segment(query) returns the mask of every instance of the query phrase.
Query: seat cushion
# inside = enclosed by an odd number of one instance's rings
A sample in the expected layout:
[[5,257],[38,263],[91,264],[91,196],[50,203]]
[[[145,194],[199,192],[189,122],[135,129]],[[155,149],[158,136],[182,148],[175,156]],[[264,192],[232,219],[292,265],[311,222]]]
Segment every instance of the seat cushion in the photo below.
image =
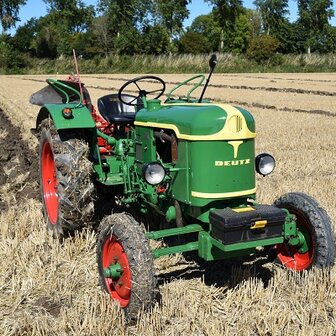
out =
[[[117,94],[110,94],[99,98],[97,103],[98,109],[103,118],[110,122],[125,123],[133,122],[135,117],[136,111],[138,110],[137,106],[133,106],[127,105],[120,101]],[[136,97],[129,95],[122,95],[123,100],[131,102],[136,102]]]

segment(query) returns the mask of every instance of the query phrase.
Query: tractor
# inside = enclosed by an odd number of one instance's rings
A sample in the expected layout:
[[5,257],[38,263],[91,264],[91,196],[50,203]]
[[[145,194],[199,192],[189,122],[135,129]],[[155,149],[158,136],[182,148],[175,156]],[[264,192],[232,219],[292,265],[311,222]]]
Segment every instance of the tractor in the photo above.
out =
[[[157,76],[145,75],[126,81],[116,93],[107,94],[97,100],[97,110],[93,105],[88,91],[78,76],[62,80],[48,79],[46,87],[31,96],[30,102],[40,106],[34,131],[39,140],[39,169],[41,196],[46,224],[55,237],[62,238],[97,221],[97,260],[100,285],[122,307],[128,317],[135,318],[140,310],[150,307],[155,301],[157,291],[155,278],[154,259],[173,254],[191,252],[206,261],[246,257],[263,250],[285,268],[299,272],[315,267],[323,268],[332,266],[335,258],[335,246],[332,222],[325,210],[310,196],[296,192],[287,193],[276,200],[273,205],[259,204],[256,199],[256,173],[266,176],[273,172],[276,163],[272,155],[264,153],[255,156],[255,122],[251,113],[242,107],[208,101],[204,96],[217,61],[215,54],[209,60],[210,74],[193,76],[177,85],[162,100],[166,87],[165,81]],[[150,240],[164,240],[167,244],[151,249]],[[198,88],[201,93],[197,99],[192,94]],[[182,95],[176,95],[182,90],[187,92]]]

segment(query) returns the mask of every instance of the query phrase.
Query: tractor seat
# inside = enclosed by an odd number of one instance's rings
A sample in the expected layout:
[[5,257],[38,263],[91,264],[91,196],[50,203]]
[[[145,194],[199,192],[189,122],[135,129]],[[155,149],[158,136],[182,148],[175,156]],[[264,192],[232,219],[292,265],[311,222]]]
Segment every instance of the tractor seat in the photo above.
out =
[[[120,101],[117,94],[110,94],[102,97],[98,99],[97,103],[98,109],[103,118],[108,121],[112,123],[127,123],[134,122],[135,115],[138,109],[138,107],[142,102],[138,98],[138,106],[134,106],[127,105]],[[129,102],[133,101],[136,97],[129,95],[124,94],[122,96],[124,100]]]

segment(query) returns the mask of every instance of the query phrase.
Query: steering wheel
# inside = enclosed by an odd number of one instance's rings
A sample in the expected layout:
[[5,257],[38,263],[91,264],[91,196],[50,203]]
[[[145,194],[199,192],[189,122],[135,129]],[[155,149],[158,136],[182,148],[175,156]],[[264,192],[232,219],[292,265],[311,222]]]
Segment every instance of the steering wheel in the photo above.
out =
[[[140,105],[138,100],[149,95],[155,95],[152,99],[156,99],[160,97],[164,93],[166,86],[165,82],[161,78],[154,76],[148,75],[137,77],[128,81],[124,84],[122,86],[119,90],[118,95],[118,99],[124,104],[132,106],[136,106]],[[133,92],[134,90],[138,91],[138,95],[133,99],[129,101],[124,100],[123,97],[124,91]],[[152,83],[155,85],[160,85],[159,89],[149,90],[149,91],[142,89],[143,85],[147,84],[148,85]],[[131,85],[135,86],[132,91]],[[145,81],[142,83],[140,82]],[[150,80],[150,82],[147,81]]]
[[193,86],[188,92],[186,96],[188,102],[190,100],[190,96],[192,92],[198,88],[203,82],[205,79],[205,75],[201,74],[194,76],[182,82],[177,85],[168,93],[167,98],[167,102],[172,99],[171,97],[173,92],[174,92],[181,87],[188,84],[188,83],[193,81],[197,79],[199,79]]

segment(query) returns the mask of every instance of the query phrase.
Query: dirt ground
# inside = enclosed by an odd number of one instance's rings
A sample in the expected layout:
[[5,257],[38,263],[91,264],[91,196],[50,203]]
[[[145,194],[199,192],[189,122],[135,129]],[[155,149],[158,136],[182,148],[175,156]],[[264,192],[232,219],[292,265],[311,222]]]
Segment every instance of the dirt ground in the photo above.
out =
[[[48,234],[42,216],[39,196],[37,142],[29,129],[34,127],[38,107],[29,104],[29,95],[45,86],[46,76],[0,76],[0,335],[179,335],[208,336],[227,335],[336,335],[336,267],[329,270],[314,270],[299,276],[286,271],[263,259],[229,262],[204,263],[196,259],[179,255],[157,259],[155,264],[162,301],[148,313],[142,312],[137,325],[127,326],[120,310],[99,288],[95,256],[96,234],[92,231],[82,232],[60,244]],[[291,191],[303,191],[315,197],[328,212],[333,222],[336,223],[335,191],[336,171],[335,139],[336,131],[336,73],[322,74],[215,74],[206,95],[209,99],[239,105],[251,111],[257,121],[256,153],[269,152],[278,160],[275,172],[267,178],[257,178],[258,189],[257,194],[259,202],[271,203],[282,194]],[[82,75],[94,103],[101,96],[115,91],[128,79],[138,75],[106,75]],[[186,79],[188,75],[158,75],[166,80],[169,91],[178,81]]]
[[0,199],[0,211],[4,211],[7,210],[10,203],[5,199],[11,195],[15,195],[15,200],[19,203],[30,198],[39,199],[39,194],[37,189],[38,171],[38,162],[36,153],[28,147],[26,142],[21,137],[19,128],[11,123],[8,117],[0,109],[0,188],[6,186],[7,194],[1,194]]

